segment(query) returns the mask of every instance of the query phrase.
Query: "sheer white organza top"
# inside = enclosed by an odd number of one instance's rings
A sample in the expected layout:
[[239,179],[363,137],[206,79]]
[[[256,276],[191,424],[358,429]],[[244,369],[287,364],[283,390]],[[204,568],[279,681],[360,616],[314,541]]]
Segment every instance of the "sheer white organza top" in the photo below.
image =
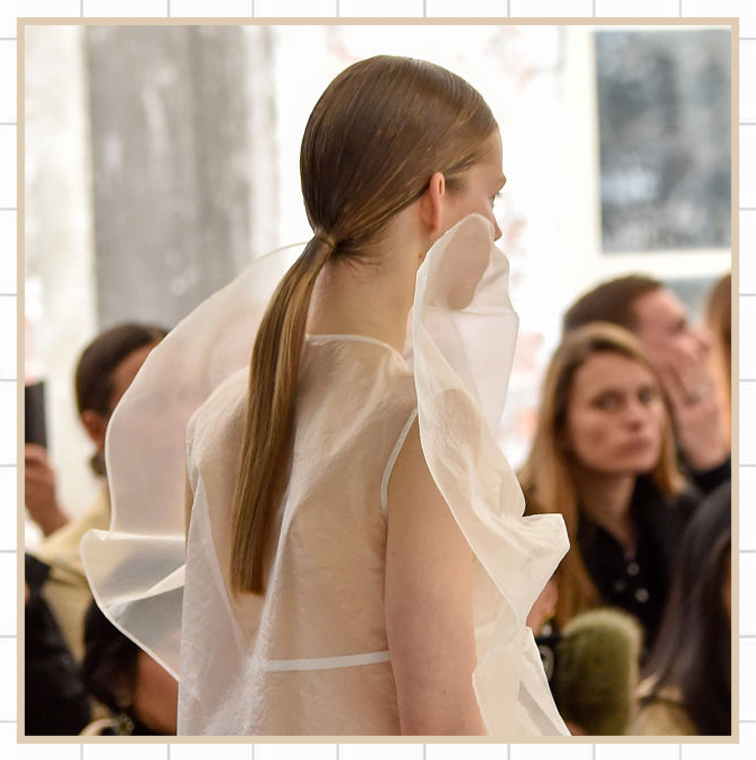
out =
[[[503,408],[518,324],[507,293],[508,261],[493,243],[491,223],[476,214],[457,224],[432,247],[418,273],[413,314],[412,370],[394,348],[365,336],[308,336],[304,349],[297,406],[293,462],[288,489],[279,510],[266,563],[267,580],[265,596],[231,596],[225,576],[231,504],[246,409],[249,354],[257,325],[273,287],[294,257],[283,252],[262,259],[191,314],[152,353],[114,414],[108,434],[107,455],[114,509],[110,532],[92,531],[82,541],[82,553],[96,599],[112,621],[179,677],[179,733],[187,735],[380,735],[400,733],[383,607],[388,479],[407,432],[417,417],[424,454],[432,476],[474,552],[474,621],[479,659],[472,681],[488,733],[504,737],[567,734],[553,701],[531,632],[523,625],[528,611],[569,546],[561,516],[523,517],[524,497],[493,433]],[[185,548],[184,507],[187,493],[191,502],[191,521]]]

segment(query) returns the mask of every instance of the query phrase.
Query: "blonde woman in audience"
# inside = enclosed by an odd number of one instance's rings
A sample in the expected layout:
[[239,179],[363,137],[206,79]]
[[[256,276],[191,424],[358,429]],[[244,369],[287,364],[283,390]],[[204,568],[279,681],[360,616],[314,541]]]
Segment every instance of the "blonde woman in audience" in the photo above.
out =
[[698,500],[683,488],[684,482],[677,468],[669,414],[663,398],[659,377],[637,340],[625,329],[606,323],[596,323],[571,331],[554,353],[543,382],[538,423],[531,451],[519,475],[530,513],[559,512],[564,517],[572,546],[560,567],[556,622],[561,628],[579,613],[603,605],[618,607],[636,616],[644,628],[647,643],[654,641],[676,562],[679,537]]

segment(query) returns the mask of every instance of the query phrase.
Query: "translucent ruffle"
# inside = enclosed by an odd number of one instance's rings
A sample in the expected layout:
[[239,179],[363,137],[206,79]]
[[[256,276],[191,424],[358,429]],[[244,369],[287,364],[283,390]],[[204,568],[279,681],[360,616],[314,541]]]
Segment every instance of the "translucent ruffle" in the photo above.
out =
[[[508,298],[508,261],[493,243],[492,227],[485,218],[474,214],[456,225],[431,248],[418,272],[413,319],[413,358],[421,442],[430,471],[477,558],[473,599],[479,663],[474,674],[475,690],[488,731],[496,736],[567,734],[553,702],[533,638],[523,622],[531,606],[569,546],[560,516],[523,517],[524,501],[516,479],[493,434],[503,408],[514,351],[518,321]],[[114,413],[108,432],[106,455],[112,501],[110,531],[90,531],[80,544],[84,565],[97,602],[116,625],[178,678],[185,549],[184,528],[187,491],[185,435],[190,417],[228,376],[247,366],[257,327],[276,284],[301,251],[301,247],[282,249],[252,263],[234,282],[216,293],[181,322],[151,354]]]
[[96,601],[112,622],[178,679],[183,579],[185,555],[185,514],[188,489],[186,470],[186,428],[192,415],[222,382],[235,372],[248,366],[256,332],[274,288],[304,247],[294,246],[275,251],[251,263],[239,276],[196,308],[152,351],[112,415],[106,436],[106,461],[112,505],[110,531],[91,531],[83,537],[80,549],[86,572]]
[[415,296],[413,331],[414,365],[421,444],[430,471],[484,572],[476,574],[474,592],[474,610],[478,642],[478,665],[473,680],[488,733],[499,735],[558,734],[567,732],[553,702],[532,634],[524,625],[527,614],[569,546],[563,519],[557,515],[524,516],[524,498],[514,473],[496,441],[494,431],[503,410],[516,342],[518,319],[508,297],[508,260],[493,243],[493,228],[486,219],[476,214],[463,220],[434,245],[418,273]]

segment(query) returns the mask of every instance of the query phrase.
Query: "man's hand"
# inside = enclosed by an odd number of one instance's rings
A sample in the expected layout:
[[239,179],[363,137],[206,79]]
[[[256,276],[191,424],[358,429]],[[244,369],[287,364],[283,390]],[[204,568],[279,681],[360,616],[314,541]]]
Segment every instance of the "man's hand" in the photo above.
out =
[[712,377],[704,357],[700,360],[676,365],[667,364],[660,368],[662,381],[671,405],[678,445],[690,466],[699,471],[711,469],[723,463],[730,454],[730,445],[725,436],[722,421],[722,414]]

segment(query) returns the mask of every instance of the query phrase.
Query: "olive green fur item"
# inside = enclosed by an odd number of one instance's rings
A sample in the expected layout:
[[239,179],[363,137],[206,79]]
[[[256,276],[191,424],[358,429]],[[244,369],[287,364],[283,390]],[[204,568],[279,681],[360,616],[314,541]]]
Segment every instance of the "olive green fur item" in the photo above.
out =
[[631,615],[614,609],[597,609],[578,615],[563,629],[556,659],[556,668],[552,685],[556,702],[563,718],[585,730],[590,735],[624,735],[634,711],[636,689],[638,684],[638,662],[643,638],[641,626]]

